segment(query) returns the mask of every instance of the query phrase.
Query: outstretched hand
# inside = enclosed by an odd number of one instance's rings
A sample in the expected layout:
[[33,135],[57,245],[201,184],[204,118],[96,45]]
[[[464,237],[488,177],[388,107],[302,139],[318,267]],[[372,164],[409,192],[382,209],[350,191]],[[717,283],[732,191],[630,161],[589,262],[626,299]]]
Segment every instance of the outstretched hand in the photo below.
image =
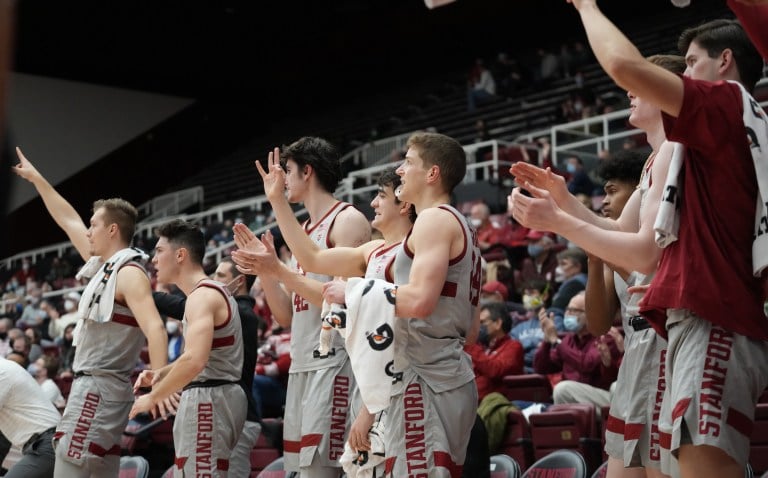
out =
[[554,173],[549,167],[545,169],[539,167],[525,162],[517,162],[510,167],[510,173],[515,177],[515,181],[520,185],[529,184],[535,187],[549,191],[556,203],[561,204],[566,199],[569,194],[565,180],[562,176]]
[[259,161],[255,161],[256,168],[261,176],[264,186],[265,194],[270,202],[284,195],[285,189],[285,172],[280,163],[280,150],[276,147],[273,151],[268,154],[267,165],[267,170],[264,169]]
[[276,274],[281,264],[274,247],[274,239],[270,231],[263,234],[261,240],[254,235],[247,227],[241,224],[236,224],[234,228],[235,234],[235,242],[239,249],[232,252],[231,256],[236,265],[236,267],[241,273],[249,275]]
[[19,147],[16,147],[16,151],[19,162],[12,170],[19,176],[33,183],[42,176],[39,172],[25,156],[22,152]]
[[523,186],[530,193],[532,197],[524,195],[520,187],[514,189],[508,197],[508,211],[514,218],[519,223],[528,228],[544,231],[557,232],[558,216],[561,211],[547,190],[538,188],[528,183]]

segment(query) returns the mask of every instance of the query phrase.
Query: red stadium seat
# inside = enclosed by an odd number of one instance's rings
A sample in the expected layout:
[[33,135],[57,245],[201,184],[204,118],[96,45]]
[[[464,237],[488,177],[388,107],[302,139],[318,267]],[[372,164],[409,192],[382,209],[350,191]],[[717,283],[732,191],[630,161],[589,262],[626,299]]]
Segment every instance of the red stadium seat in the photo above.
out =
[[552,406],[543,413],[533,414],[529,417],[535,459],[539,460],[555,450],[568,449],[579,452],[586,462],[589,472],[597,469],[602,461],[601,458],[600,441],[596,417],[595,406],[591,404],[560,404]]
[[768,471],[768,403],[758,403],[756,407],[755,412],[752,434],[750,440],[750,452],[749,461],[755,473],[761,474]]
[[524,374],[522,375],[511,375],[503,377],[503,383],[505,387],[501,392],[510,400],[518,400],[535,402],[552,403],[552,387],[550,381],[545,375],[537,374]]
[[584,459],[578,452],[568,449],[556,450],[543,457],[537,461],[523,474],[522,478],[547,478],[551,477],[568,478],[587,478],[588,474],[587,466]]
[[513,409],[508,412],[507,419],[507,425],[505,433],[499,452],[507,455],[514,459],[520,466],[524,470],[534,462],[533,455],[533,449],[528,421],[519,410]]

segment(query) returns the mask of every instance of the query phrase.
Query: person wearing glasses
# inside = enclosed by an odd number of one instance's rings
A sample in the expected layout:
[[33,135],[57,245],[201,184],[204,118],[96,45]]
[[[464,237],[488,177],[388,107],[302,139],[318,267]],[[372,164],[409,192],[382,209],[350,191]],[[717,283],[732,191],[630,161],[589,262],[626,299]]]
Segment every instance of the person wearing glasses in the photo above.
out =
[[[612,337],[606,335],[597,337],[591,334],[586,327],[585,291],[581,291],[572,297],[565,311],[563,322],[566,332],[561,338],[551,317],[543,316],[540,320],[544,337],[534,358],[534,372],[542,374],[550,374],[561,373],[563,379],[553,388],[553,400],[555,404],[566,403],[592,403],[599,407],[608,406],[610,402],[609,386],[617,378],[617,368],[613,364],[617,363],[620,354]],[[609,367],[605,365],[598,346],[601,342],[607,346],[613,363]]]

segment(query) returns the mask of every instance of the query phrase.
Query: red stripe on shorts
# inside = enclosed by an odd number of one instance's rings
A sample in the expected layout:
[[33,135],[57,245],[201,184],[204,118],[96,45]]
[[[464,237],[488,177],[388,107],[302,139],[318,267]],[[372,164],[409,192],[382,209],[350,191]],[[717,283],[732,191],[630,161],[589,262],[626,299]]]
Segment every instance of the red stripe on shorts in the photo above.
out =
[[188,458],[189,457],[175,457],[174,462],[175,466],[179,469],[183,469],[184,466]]
[[435,466],[443,467],[448,469],[450,473],[452,478],[460,478],[462,474],[463,465],[458,465],[453,461],[451,457],[448,453],[439,451],[435,451],[433,454],[434,462]]
[[97,456],[102,457],[109,455],[121,455],[121,450],[119,445],[115,445],[109,449],[106,449],[97,444],[91,442],[88,448],[89,452]]
[[667,433],[659,431],[659,440],[661,448],[668,450],[671,448],[671,439],[672,437],[670,433]]
[[620,419],[609,414],[608,418],[606,422],[606,430],[610,432],[615,434],[624,435],[625,423],[624,421]]
[[624,440],[637,440],[641,438],[642,432],[644,428],[644,424],[640,423],[628,423],[625,425]]
[[728,411],[726,422],[729,425],[739,432],[747,437],[751,437],[753,426],[753,421],[749,417],[737,410],[731,407]]
[[302,448],[312,446],[318,446],[320,443],[322,438],[322,434],[311,434],[302,436],[301,441],[296,441],[284,440],[283,447],[285,452],[292,453],[299,453]]
[[683,416],[688,407],[691,400],[690,398],[686,398],[678,401],[675,405],[672,412],[672,421],[674,421],[678,418]]

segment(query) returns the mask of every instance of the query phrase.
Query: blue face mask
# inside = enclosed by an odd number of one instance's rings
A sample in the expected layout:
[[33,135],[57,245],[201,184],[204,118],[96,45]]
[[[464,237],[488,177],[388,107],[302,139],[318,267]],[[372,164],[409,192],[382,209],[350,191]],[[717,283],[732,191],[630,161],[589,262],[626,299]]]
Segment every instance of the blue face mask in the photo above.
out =
[[538,258],[536,257],[540,256],[543,251],[543,247],[537,244],[528,244],[527,249],[529,256],[533,258]]
[[579,320],[577,316],[568,315],[564,316],[563,323],[565,330],[571,332],[575,332],[580,330],[581,326]]
[[34,377],[36,377],[38,370],[37,366],[33,363],[27,367],[28,372]]
[[576,165],[572,163],[568,163],[566,166],[566,171],[572,174],[576,172]]
[[489,341],[489,338],[487,329],[485,325],[481,323],[479,330],[477,341],[481,344],[484,345],[488,345]]

